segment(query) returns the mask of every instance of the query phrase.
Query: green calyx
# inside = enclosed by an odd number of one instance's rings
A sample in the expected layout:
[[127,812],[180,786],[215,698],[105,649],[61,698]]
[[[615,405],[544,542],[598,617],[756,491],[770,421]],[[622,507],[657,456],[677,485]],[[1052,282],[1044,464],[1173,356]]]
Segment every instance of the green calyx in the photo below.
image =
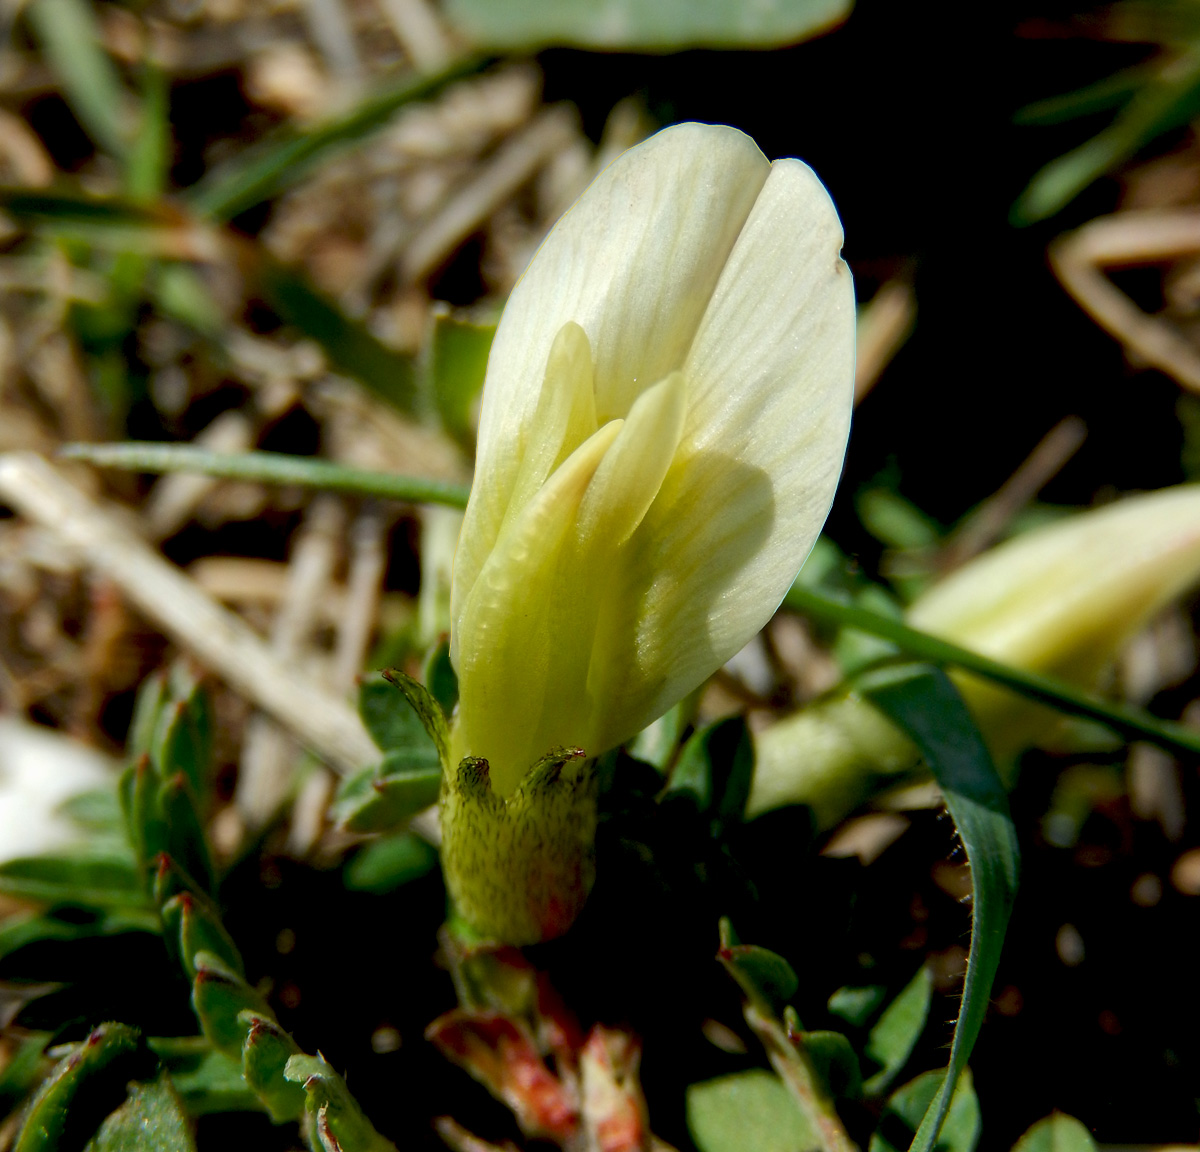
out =
[[581,749],[556,749],[535,763],[512,795],[501,796],[492,789],[487,761],[468,757],[447,775],[441,796],[442,860],[446,883],[457,914],[480,935],[516,945],[532,944],[564,934],[581,910],[595,879],[596,779],[593,764]]

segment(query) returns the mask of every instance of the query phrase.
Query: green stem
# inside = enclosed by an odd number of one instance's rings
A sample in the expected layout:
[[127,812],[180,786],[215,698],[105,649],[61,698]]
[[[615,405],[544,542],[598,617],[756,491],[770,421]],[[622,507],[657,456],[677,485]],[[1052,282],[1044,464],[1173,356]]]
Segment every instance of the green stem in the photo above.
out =
[[1063,712],[1099,721],[1127,739],[1148,741],[1176,754],[1200,756],[1200,734],[1174,722],[1161,720],[1141,710],[1100,699],[1057,678],[1004,664],[859,606],[835,599],[794,584],[785,598],[784,605],[813,618],[865,632],[895,644],[902,651],[940,666],[958,667]]
[[300,486],[411,503],[428,503],[465,508],[470,491],[470,486],[428,478],[398,475],[342,466],[321,459],[258,451],[238,454],[222,454],[186,445],[130,442],[107,444],[68,444],[61,449],[60,456],[87,461],[102,467],[158,473],[167,472],[194,472],[220,478]]

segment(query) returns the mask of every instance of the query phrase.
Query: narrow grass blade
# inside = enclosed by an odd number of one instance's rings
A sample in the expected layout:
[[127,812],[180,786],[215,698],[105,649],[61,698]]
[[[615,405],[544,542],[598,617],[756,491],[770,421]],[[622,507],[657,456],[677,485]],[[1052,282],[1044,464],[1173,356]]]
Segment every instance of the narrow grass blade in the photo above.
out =
[[907,654],[940,666],[958,667],[1063,712],[1099,721],[1128,740],[1146,740],[1176,755],[1200,756],[1200,734],[1178,724],[1161,720],[1141,710],[1100,699],[1057,678],[1013,667],[910,627],[900,621],[795,584],[784,598],[784,605],[813,618],[848,627],[885,639]]
[[1146,83],[1153,77],[1153,72],[1144,65],[1117,72],[1081,89],[1034,102],[1019,109],[1014,115],[1014,123],[1021,125],[1054,125],[1118,107],[1125,103]]
[[115,66],[103,50],[100,31],[92,6],[85,0],[36,0],[28,8],[28,19],[39,42],[55,73],[73,113],[97,145],[117,157],[124,156],[129,147],[128,98]]
[[401,411],[412,414],[417,394],[413,359],[388,347],[359,322],[348,317],[297,273],[267,258],[256,248],[258,284],[263,296],[280,317],[319,344],[335,367],[354,377],[377,396]]
[[154,203],[165,189],[172,148],[172,133],[169,117],[169,82],[162,70],[152,65],[146,65],[142,79],[142,100],[137,134],[128,156],[125,178],[126,192],[135,202]]
[[350,112],[304,134],[282,133],[215,170],[194,187],[189,195],[192,208],[200,215],[224,221],[270,198],[297,182],[312,165],[338,148],[354,142],[383,126],[405,103],[433,96],[452,82],[479,69],[486,62],[480,56],[458,59],[439,73],[407,78],[363,101]]
[[186,445],[129,442],[110,444],[70,444],[61,449],[60,456],[88,461],[102,467],[158,473],[171,472],[194,472],[221,478],[298,486],[413,503],[430,503],[465,509],[469,493],[469,486],[420,477],[403,476],[345,467],[324,460],[267,452],[221,454]]
[[904,665],[871,672],[858,681],[859,691],[913,739],[941,788],[967,855],[973,886],[973,921],[965,984],[945,1078],[922,1120],[909,1152],[932,1152],[958,1083],[983,1023],[1018,882],[1019,849],[1005,791],[980,734],[957,691],[943,671],[927,665]]
[[1200,109],[1200,44],[1193,44],[1188,49],[1169,61],[1135,94],[1109,127],[1077,148],[1053,160],[1036,173],[1013,207],[1010,219],[1018,226],[1031,224],[1053,216],[1098,178],[1132,156],[1140,148],[1161,133],[1189,122]]

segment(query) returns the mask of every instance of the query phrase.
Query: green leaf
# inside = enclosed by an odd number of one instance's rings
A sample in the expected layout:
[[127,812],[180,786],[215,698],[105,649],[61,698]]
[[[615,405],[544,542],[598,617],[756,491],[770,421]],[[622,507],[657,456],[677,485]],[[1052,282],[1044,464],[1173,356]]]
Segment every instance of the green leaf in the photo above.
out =
[[744,811],[753,773],[753,748],[744,718],[736,716],[715,723],[695,733],[685,745],[665,790],[665,795],[690,794],[701,813],[711,813],[720,821],[738,820]]
[[675,758],[682,736],[693,716],[696,702],[694,693],[678,703],[666,713],[640,732],[626,747],[630,756],[659,770],[664,773]]
[[205,1036],[213,1046],[235,1059],[240,1059],[248,1026],[239,1018],[239,1014],[246,1011],[270,1018],[272,1014],[262,997],[216,955],[202,951],[194,956],[195,977],[193,982],[192,1005]]
[[[94,1089],[102,1082],[119,1083],[134,1071],[140,1046],[138,1031],[126,1025],[113,1022],[102,1024],[60,1061],[31,1102],[13,1148],[14,1152],[56,1152],[69,1129],[76,1138],[89,1135],[101,1121],[103,1114],[92,1116],[97,1097],[104,1097]],[[85,1085],[92,1089],[87,1109],[71,1110]]]
[[179,959],[189,979],[194,980],[197,974],[196,957],[203,952],[218,958],[237,977],[244,979],[244,966],[239,951],[222,924],[216,911],[206,900],[198,899],[190,893],[184,892],[174,896],[162,906],[163,935],[177,946]]
[[[386,757],[378,769],[367,769],[346,780],[339,789],[331,809],[331,815],[340,826],[351,832],[385,832],[394,830],[415,815],[437,801],[443,777],[441,767],[420,767],[409,769],[409,753],[399,752]],[[391,771],[397,765],[402,771]]]
[[191,788],[185,775],[180,771],[161,786],[159,800],[167,833],[167,851],[205,892],[212,893],[215,889],[215,874],[202,825],[197,814]]
[[16,1047],[0,1070],[0,1116],[7,1115],[33,1088],[42,1074],[42,1067],[45,1062],[44,1051],[53,1036],[47,1032],[34,1032],[18,1039]]
[[158,917],[151,908],[141,909],[120,909],[104,912],[91,919],[81,921],[34,913],[8,916],[0,924],[0,959],[10,955],[29,944],[53,941],[71,941],[122,934],[128,932],[143,932],[157,934],[159,930]]
[[583,48],[663,52],[697,47],[720,48],[766,48],[794,44],[831,28],[846,18],[851,8],[850,0],[764,0],[755,4],[731,4],[723,0],[658,0],[655,4],[634,0],[448,0],[447,15],[476,43],[490,50],[515,51],[553,45],[571,45]]
[[458,701],[458,682],[457,675],[450,660],[448,641],[443,641],[431,651],[423,669],[424,682],[446,717],[452,715]]
[[870,1032],[863,1052],[880,1066],[880,1070],[870,1077],[863,1086],[867,1095],[879,1095],[886,1089],[908,1060],[925,1026],[932,998],[932,978],[928,967],[922,966],[915,976],[888,1007]]
[[1064,1113],[1056,1112],[1050,1116],[1037,1122],[1026,1131],[1013,1147],[1013,1152],[1095,1152],[1096,1144],[1092,1134],[1080,1121]]
[[167,217],[149,207],[114,197],[99,197],[75,192],[49,192],[7,187],[0,189],[0,205],[25,226],[66,224],[89,225],[105,230],[137,229],[163,224]]
[[356,379],[377,396],[402,412],[413,413],[416,393],[415,370],[412,358],[385,345],[363,324],[351,319],[310,285],[303,277],[263,256],[257,265],[259,290],[282,319],[321,346],[333,366]]
[[1019,848],[1005,792],[981,736],[957,691],[944,672],[926,665],[908,665],[880,670],[860,679],[858,690],[914,740],[941,789],[966,852],[973,882],[973,922],[966,978],[945,1080],[922,1122],[911,1152],[931,1152],[951,1104],[951,1092],[969,1057],[984,1018],[1018,882]]
[[[382,676],[399,690],[418,719],[437,751],[439,762],[444,769],[449,770],[449,732],[445,714],[432,694],[421,684],[398,669],[383,669]],[[384,750],[390,750],[401,746],[389,745]]]
[[101,32],[92,7],[84,0],[36,0],[26,8],[28,19],[76,117],[98,146],[117,157],[125,155],[129,142],[128,97],[115,67],[103,49]]
[[438,748],[428,734],[420,717],[393,683],[378,675],[371,675],[363,678],[359,688],[359,711],[365,725],[376,744],[386,753],[393,751],[410,755],[412,767],[429,767],[441,765]]
[[816,1072],[824,1082],[830,1095],[838,1099],[857,1099],[862,1095],[863,1085],[859,1060],[847,1037],[840,1032],[823,1030],[800,1032],[794,1011],[790,1007],[785,1010],[785,1023],[789,1028],[789,1032],[796,1035],[811,1059]]
[[287,1062],[285,1075],[288,1080],[302,1085],[307,1096],[307,1108],[314,1116],[317,1135],[325,1152],[395,1152],[395,1146],[376,1131],[349,1092],[344,1081],[322,1057],[303,1055],[292,1056]]
[[882,1003],[886,995],[886,987],[881,985],[853,987],[845,986],[838,989],[830,996],[827,1007],[829,1011],[854,1027],[862,1027]]
[[1037,101],[1018,109],[1013,118],[1014,123],[1024,125],[1055,125],[1124,105],[1153,75],[1153,70],[1143,64],[1111,74],[1086,87],[1064,94]]
[[195,1146],[189,1122],[182,1103],[166,1072],[162,1072],[150,1083],[130,1082],[127,1100],[106,1118],[95,1136],[86,1147],[85,1152],[194,1152]]
[[378,768],[363,771],[343,782],[333,806],[333,815],[346,829],[354,831],[391,831],[437,800],[448,750],[449,734],[444,714],[438,700],[418,682],[393,668],[383,672],[385,680],[369,676],[360,686],[359,709],[369,733],[386,754]]
[[786,960],[777,954],[759,946],[739,944],[728,917],[722,917],[719,924],[720,944],[717,958],[752,1002],[762,1006],[768,1014],[777,1015],[800,987],[798,977]]
[[205,1038],[201,1036],[180,1038],[149,1038],[148,1045],[160,1058],[170,1071],[174,1085],[189,1115],[196,1116],[235,1111],[261,1111],[262,1104],[243,1079],[241,1063],[211,1046]]
[[345,114],[301,135],[285,130],[211,172],[189,191],[188,198],[196,213],[224,221],[272,197],[299,181],[312,165],[387,124],[396,111],[405,104],[436,95],[443,87],[481,67],[483,61],[475,57],[456,60],[439,73],[413,77],[409,74],[399,83],[373,94]]
[[162,852],[154,860],[151,888],[154,901],[159,908],[163,908],[175,896],[181,893],[187,893],[200,904],[206,906],[211,904],[211,898],[199,888],[194,881],[174,860],[169,853]]
[[138,689],[128,739],[127,755],[134,763],[143,756],[150,756],[159,720],[159,715],[167,700],[167,673],[160,669],[147,676]]
[[84,847],[69,854],[13,859],[0,864],[0,892],[17,898],[55,905],[67,905],[103,909],[123,909],[145,907],[147,903],[139,875],[129,858],[108,850],[92,852]]
[[364,845],[345,867],[343,874],[344,885],[349,889],[383,894],[431,872],[438,864],[437,850],[420,837],[412,833],[402,833],[398,835],[386,836]]
[[429,381],[434,406],[445,430],[463,444],[470,445],[473,440],[471,409],[482,388],[490,349],[496,330],[496,323],[477,323],[446,311],[435,316],[430,351]]
[[109,836],[115,839],[123,839],[125,835],[125,820],[116,788],[110,786],[73,795],[60,804],[57,810],[80,827],[98,836]]
[[244,1012],[239,1019],[248,1027],[242,1054],[242,1070],[245,1081],[266,1106],[273,1119],[278,1122],[303,1116],[306,1104],[306,1094],[303,1087],[287,1079],[285,1075],[286,1066],[292,1057],[303,1054],[295,1042],[272,1018],[251,1012]]
[[1013,206],[1010,219],[1017,225],[1027,225],[1053,216],[1098,178],[1131,157],[1144,145],[1162,133],[1189,122],[1200,109],[1200,44],[1192,43],[1183,51],[1167,59],[1155,75],[1140,87],[1108,128],[1075,149],[1051,161],[1036,174]]
[[143,869],[148,869],[152,860],[168,849],[168,827],[162,815],[160,800],[161,777],[148,756],[142,756],[136,764],[130,766],[122,776],[120,788],[130,838],[137,863]]
[[161,786],[160,802],[168,832],[168,853],[207,895],[213,893],[216,885],[215,874],[204,831],[199,818],[190,785],[182,773],[178,773]]
[[[943,1080],[943,1074],[937,1070],[924,1074],[898,1089],[888,1101],[878,1128],[871,1138],[868,1152],[905,1152],[916,1128],[931,1114]],[[936,1144],[938,1152],[973,1152],[981,1130],[980,1110],[969,1069],[964,1068]]]
[[908,551],[933,547],[940,541],[942,533],[940,526],[918,507],[893,489],[886,487],[870,487],[860,491],[855,500],[856,510],[863,525],[871,535],[889,548]]
[[163,778],[169,778],[178,772],[184,773],[197,800],[207,797],[212,770],[213,720],[208,695],[201,680],[182,665],[176,665],[169,675],[167,687],[168,698],[159,711],[151,743],[151,760]]
[[688,1129],[700,1152],[798,1152],[818,1146],[817,1137],[780,1079],[760,1068],[689,1085],[686,1094],[686,1110]]
[[155,265],[148,279],[147,292],[154,305],[162,314],[185,325],[214,342],[219,342],[223,339],[226,327],[226,318],[212,293],[195,267],[184,263],[164,261]]

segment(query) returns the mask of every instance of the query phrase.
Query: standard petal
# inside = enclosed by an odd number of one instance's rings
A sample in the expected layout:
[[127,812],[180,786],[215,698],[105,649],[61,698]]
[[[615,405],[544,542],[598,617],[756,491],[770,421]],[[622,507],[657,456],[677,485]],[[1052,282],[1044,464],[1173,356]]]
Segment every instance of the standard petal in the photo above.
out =
[[608,166],[550,233],[510,297],[492,348],[484,391],[474,487],[456,560],[452,616],[456,618],[495,541],[512,494],[554,340],[567,321],[580,324],[592,346],[598,423],[625,416],[638,394],[682,365],[734,244],[769,173],[769,164],[750,138],[730,127],[684,124],[663,131]]
[[603,732],[601,743],[619,742],[693,688],[742,647],[768,621],[815,540],[828,511],[841,469],[852,407],[854,305],[851,275],[840,257],[842,229],[828,194],[809,168],[797,160],[777,161],[730,255],[684,366],[690,397],[682,441],[659,496],[631,540],[631,554],[621,574],[627,600],[637,605],[625,622],[631,633],[621,697],[608,709],[622,729]]

